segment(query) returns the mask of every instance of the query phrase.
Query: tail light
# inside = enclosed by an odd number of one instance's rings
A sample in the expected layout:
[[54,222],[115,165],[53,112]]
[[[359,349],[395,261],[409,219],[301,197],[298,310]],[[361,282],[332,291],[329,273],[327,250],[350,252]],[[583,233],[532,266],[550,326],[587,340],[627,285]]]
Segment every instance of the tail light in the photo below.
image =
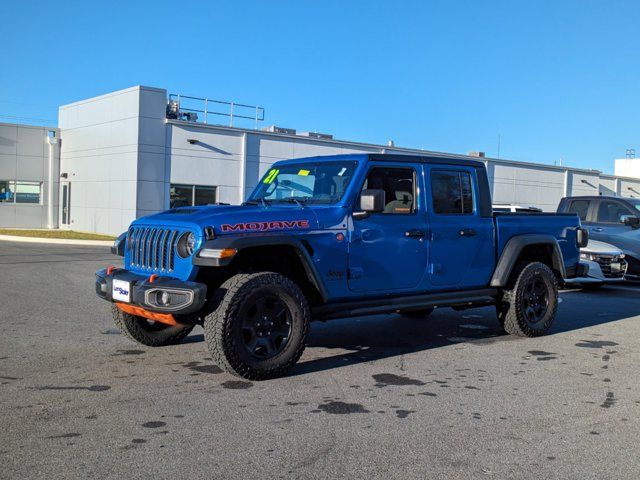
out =
[[589,234],[588,230],[578,227],[576,233],[576,243],[579,248],[583,248],[587,246],[589,239]]

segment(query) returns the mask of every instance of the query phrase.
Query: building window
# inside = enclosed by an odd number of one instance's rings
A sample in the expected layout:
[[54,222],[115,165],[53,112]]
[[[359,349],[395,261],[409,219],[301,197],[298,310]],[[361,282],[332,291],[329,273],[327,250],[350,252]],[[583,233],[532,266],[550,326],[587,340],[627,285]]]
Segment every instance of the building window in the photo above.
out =
[[40,183],[32,182],[16,182],[15,197],[16,204],[17,203],[41,204],[41,189],[42,187]]
[[41,204],[42,194],[42,184],[38,182],[8,181],[0,180],[0,203],[4,203],[37,204]]
[[216,204],[216,187],[206,186],[194,186],[194,205],[199,205]]
[[2,180],[0,180],[0,203],[14,203],[14,190],[13,182]]
[[217,187],[213,186],[187,185],[177,184],[171,184],[170,189],[170,208],[174,208],[188,206],[195,206],[200,205],[215,204],[216,202]]

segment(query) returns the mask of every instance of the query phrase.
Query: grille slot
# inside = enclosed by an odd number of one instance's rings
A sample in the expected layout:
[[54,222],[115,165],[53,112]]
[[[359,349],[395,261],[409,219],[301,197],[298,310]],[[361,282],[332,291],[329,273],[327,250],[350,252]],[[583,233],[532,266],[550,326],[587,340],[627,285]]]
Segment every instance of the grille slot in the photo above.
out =
[[179,234],[179,230],[148,227],[133,227],[129,230],[127,246],[131,248],[129,255],[131,265],[139,269],[154,271],[162,271],[169,272],[173,271],[175,264],[175,248]]
[[[624,276],[626,269],[626,261],[617,257],[611,257],[599,256],[596,261],[599,264],[603,274],[607,278],[620,278]],[[621,267],[621,271],[612,271],[611,262],[620,263]]]

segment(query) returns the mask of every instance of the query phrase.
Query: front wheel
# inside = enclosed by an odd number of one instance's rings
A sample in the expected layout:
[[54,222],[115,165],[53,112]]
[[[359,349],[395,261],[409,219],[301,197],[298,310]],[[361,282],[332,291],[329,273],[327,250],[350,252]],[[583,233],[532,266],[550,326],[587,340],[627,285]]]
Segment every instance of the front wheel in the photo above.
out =
[[250,274],[238,274],[227,280],[218,290],[211,303],[216,307],[204,320],[205,340],[214,362],[227,372],[249,379],[258,380],[282,375],[292,368],[301,356],[306,345],[310,321],[310,313],[307,301],[303,293],[295,283],[283,275],[269,272]]
[[113,319],[115,324],[125,336],[137,342],[146,346],[157,347],[177,343],[189,334],[195,325],[174,326],[152,321],[142,317],[129,314],[122,311],[114,304],[112,308]]
[[512,290],[504,293],[503,301],[498,309],[498,317],[506,332],[516,336],[536,337],[546,334],[550,328],[555,318],[558,305],[558,288],[555,276],[548,266],[539,262],[533,262],[522,267]]

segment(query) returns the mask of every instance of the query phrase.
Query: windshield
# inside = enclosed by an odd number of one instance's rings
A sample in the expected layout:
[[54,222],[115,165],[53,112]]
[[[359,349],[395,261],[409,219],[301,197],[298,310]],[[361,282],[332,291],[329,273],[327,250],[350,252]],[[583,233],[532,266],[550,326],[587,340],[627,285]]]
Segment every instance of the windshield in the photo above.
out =
[[325,204],[332,204],[338,202],[344,194],[354,173],[357,163],[352,161],[350,162],[317,162],[301,163],[293,165],[284,165],[273,167],[267,172],[253,192],[248,201],[253,203],[257,201]]
[[636,210],[640,211],[640,200],[636,200],[626,199]]

